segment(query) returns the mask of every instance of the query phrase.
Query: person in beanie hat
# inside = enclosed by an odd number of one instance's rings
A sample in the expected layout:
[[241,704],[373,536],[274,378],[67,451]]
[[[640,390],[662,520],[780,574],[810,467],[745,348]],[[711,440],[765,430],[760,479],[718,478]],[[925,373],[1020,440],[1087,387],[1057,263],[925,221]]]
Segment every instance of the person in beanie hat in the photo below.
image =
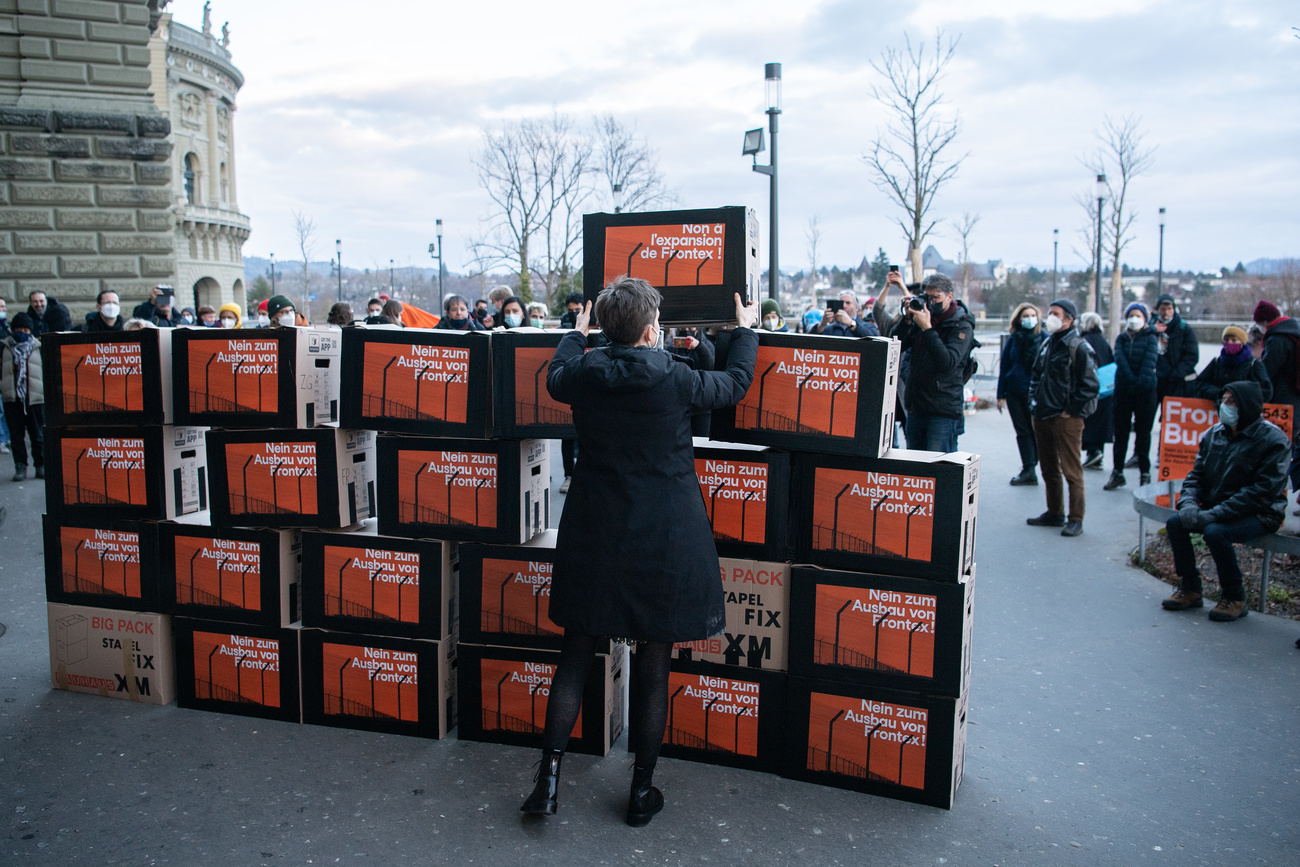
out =
[[1272,392],[1272,385],[1262,361],[1254,357],[1249,345],[1246,330],[1230,324],[1222,331],[1222,346],[1220,354],[1209,362],[1193,382],[1189,384],[1189,393],[1193,396],[1213,401],[1218,399],[1226,385],[1234,382],[1245,381],[1255,382],[1260,388],[1263,402],[1269,402]]
[[921,292],[904,311],[904,317],[894,334],[901,342],[906,361],[900,367],[900,382],[907,419],[904,432],[909,449],[947,452],[957,451],[959,435],[964,431],[964,403],[965,369],[975,344],[975,319],[964,303],[954,297],[954,284],[943,274],[931,274],[921,283]]
[[1182,396],[1188,392],[1187,383],[1194,378],[1199,358],[1199,344],[1193,328],[1179,315],[1175,301],[1171,295],[1160,295],[1157,301],[1155,327],[1158,351],[1157,366],[1157,395],[1159,401],[1168,396]]
[[1253,321],[1267,328],[1270,325],[1282,317],[1280,310],[1275,304],[1265,299],[1261,299],[1257,304],[1253,312]]
[[760,308],[761,325],[766,330],[774,332],[788,332],[789,330],[780,314],[779,305],[775,299],[768,298],[762,301]]
[[[1293,420],[1300,411],[1300,322],[1283,315],[1277,305],[1263,298],[1256,306],[1253,315],[1254,322],[1264,327],[1264,340],[1262,360],[1272,386],[1271,402],[1293,406]],[[1289,473],[1292,489],[1300,492],[1300,430],[1296,430]]]
[[295,323],[295,312],[293,303],[284,295],[274,295],[267,301],[267,314],[273,327],[293,327]]
[[1135,461],[1139,470],[1139,484],[1147,484],[1150,480],[1150,445],[1152,428],[1158,407],[1156,370],[1158,351],[1156,334],[1150,323],[1149,312],[1146,305],[1136,302],[1127,307],[1125,314],[1125,329],[1115,338],[1114,353],[1116,368],[1113,408],[1114,437],[1112,473],[1103,490],[1113,490],[1125,486],[1124,470],[1130,432],[1135,435]]
[[10,335],[0,342],[0,399],[11,438],[11,449],[14,461],[13,481],[23,481],[27,474],[28,452],[26,439],[30,439],[36,478],[44,478],[44,455],[43,432],[45,424],[41,348],[41,342],[34,333],[37,326],[30,314],[20,312],[12,319]]
[[235,303],[228,303],[221,306],[218,311],[218,327],[225,328],[240,328],[242,317],[242,311],[239,305]]
[[258,306],[257,311],[258,311],[256,323],[251,325],[251,327],[258,328],[266,328],[270,327],[271,323],[268,312],[268,300],[262,300]]
[[[1085,419],[1095,411],[1099,392],[1099,382],[1092,348],[1075,327],[1077,311],[1074,303],[1065,298],[1051,303],[1044,329],[1049,335],[1036,357],[1030,388],[1030,403],[1048,509],[1038,517],[1026,519],[1030,526],[1062,527],[1061,535],[1071,537],[1081,535],[1085,509],[1084,480],[1080,457]],[[1069,486],[1069,513],[1065,509],[1062,474]]]

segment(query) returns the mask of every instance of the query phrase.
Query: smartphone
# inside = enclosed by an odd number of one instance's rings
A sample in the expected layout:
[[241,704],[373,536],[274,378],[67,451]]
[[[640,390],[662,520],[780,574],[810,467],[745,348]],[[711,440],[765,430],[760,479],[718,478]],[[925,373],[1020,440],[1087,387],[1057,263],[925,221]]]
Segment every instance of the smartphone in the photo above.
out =
[[689,349],[689,346],[691,338],[687,337],[674,337],[672,341],[672,345],[674,349]]
[[890,264],[887,270],[892,273],[899,273],[899,266]]
[[842,310],[844,306],[844,301],[841,299],[831,299],[826,302],[826,308],[833,312],[838,312]]

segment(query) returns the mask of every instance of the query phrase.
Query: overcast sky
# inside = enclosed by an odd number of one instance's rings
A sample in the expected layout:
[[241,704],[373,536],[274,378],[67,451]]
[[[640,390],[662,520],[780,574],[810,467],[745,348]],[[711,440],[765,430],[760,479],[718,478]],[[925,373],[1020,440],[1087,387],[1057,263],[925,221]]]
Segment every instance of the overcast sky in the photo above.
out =
[[[468,269],[467,243],[491,211],[471,165],[484,126],[558,110],[583,121],[610,112],[646,136],[683,207],[747,204],[758,209],[767,239],[768,183],[740,153],[743,130],[765,124],[763,64],[775,60],[784,64],[784,102],[780,136],[781,267],[788,272],[807,266],[807,219],[817,214],[823,228],[821,262],[852,266],[881,246],[899,263],[907,251],[895,209],[875,187],[861,157],[887,119],[870,95],[873,58],[908,35],[931,39],[937,26],[962,39],[944,89],[964,124],[959,146],[971,155],[935,204],[935,215],[948,218],[928,241],[956,259],[951,221],[968,210],[984,217],[972,237],[971,258],[1052,267],[1052,228],[1061,229],[1061,268],[1085,266],[1078,228],[1085,218],[1071,199],[1093,181],[1079,159],[1096,146],[1095,132],[1105,115],[1139,114],[1156,155],[1151,171],[1132,184],[1136,238],[1123,258],[1132,266],[1156,266],[1158,207],[1167,207],[1166,268],[1209,269],[1259,257],[1300,256],[1300,38],[1300,7],[1292,0],[933,0],[882,2],[875,0],[660,0],[652,4],[519,0],[471,3],[215,0],[214,30],[229,19],[234,61],[246,76],[236,120],[239,205],[253,222],[244,254],[294,259],[291,213],[300,208],[321,227],[316,259],[330,258],[335,237],[343,239],[345,266],[427,265],[435,218],[444,219],[447,267],[460,273]],[[175,0],[167,10],[195,29],[202,23],[202,0]]]

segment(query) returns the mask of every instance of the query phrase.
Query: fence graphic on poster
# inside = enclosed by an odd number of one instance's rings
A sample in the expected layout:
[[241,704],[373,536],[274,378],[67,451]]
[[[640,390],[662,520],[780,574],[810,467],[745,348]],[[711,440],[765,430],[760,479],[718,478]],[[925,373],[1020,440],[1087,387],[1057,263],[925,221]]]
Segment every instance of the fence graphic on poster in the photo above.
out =
[[108,379],[104,374],[102,367],[96,378],[100,386],[100,394],[98,399],[81,393],[81,373],[82,369],[91,370],[92,366],[83,367],[87,357],[83,354],[72,368],[73,387],[70,394],[65,393],[65,411],[93,413],[112,411],[129,411],[133,409],[130,399],[131,393],[131,380],[133,376],[140,380],[141,393],[143,394],[143,375],[141,366],[138,362],[122,374],[123,397],[121,406],[110,405],[107,401],[106,390]]
[[865,763],[859,763],[833,752],[835,722],[844,714],[842,709],[828,722],[828,741],[826,750],[810,744],[808,748],[807,767],[811,770],[820,770],[873,781],[892,783],[902,785],[901,779],[903,769],[904,749],[914,738],[911,734],[900,742],[898,757],[897,775],[892,778],[870,770],[872,749],[876,733],[884,724],[878,724],[868,731]]
[[[81,552],[86,540],[81,540],[73,550],[73,570],[70,575],[66,570],[66,563],[62,572],[64,590],[72,592],[83,592],[114,596],[128,596],[127,583],[128,579],[127,570],[128,562],[123,559],[121,573],[122,589],[109,588],[107,584],[105,551],[98,551],[99,579],[97,583],[92,577],[83,577],[80,572]],[[87,549],[94,553],[94,549]]]
[[[759,377],[759,389],[757,405],[750,405],[746,399],[737,405],[735,425],[741,429],[758,429],[784,432],[834,435],[834,421],[839,395],[850,383],[846,381],[836,381],[826,377],[820,377],[815,373],[808,373],[797,380],[796,414],[793,418],[781,412],[765,408],[766,377],[778,366],[778,362],[771,362]],[[827,383],[834,382],[834,386],[831,390],[828,423],[826,429],[804,423],[802,419],[804,392],[810,381],[825,379]]]
[[411,577],[393,576],[397,579],[397,612],[396,617],[379,609],[376,602],[376,592],[378,585],[378,579],[385,573],[382,568],[376,570],[369,575],[367,581],[371,589],[371,596],[369,605],[343,598],[343,574],[354,561],[351,557],[338,571],[337,593],[332,593],[327,590],[325,596],[325,614],[332,616],[348,616],[375,620],[395,622],[402,620],[403,595],[402,588],[414,582]]
[[446,510],[440,510],[431,505],[425,505],[420,502],[420,487],[422,479],[429,464],[426,462],[420,466],[414,477],[414,500],[402,499],[399,494],[399,513],[405,521],[408,514],[410,523],[436,524],[459,526],[479,526],[480,514],[480,501],[479,492],[491,479],[482,477],[473,485],[474,495],[474,518],[472,522],[452,515],[451,502],[452,483],[462,474],[459,469],[446,478]]
[[195,696],[233,703],[257,704],[266,705],[266,694],[265,673],[272,663],[268,660],[259,667],[255,662],[247,668],[257,668],[257,682],[261,690],[256,698],[244,694],[244,663],[249,657],[245,655],[239,657],[236,663],[236,689],[232,690],[214,682],[212,670],[212,657],[220,649],[220,645],[213,647],[208,656],[207,663],[207,679],[195,675]]
[[378,710],[375,693],[376,676],[385,670],[381,668],[372,668],[368,676],[369,686],[369,704],[354,698],[350,698],[345,695],[344,672],[353,665],[362,666],[355,657],[348,657],[338,671],[338,693],[333,693],[326,689],[324,693],[324,713],[328,715],[337,715],[386,720],[402,720],[402,685],[410,678],[406,674],[396,681],[396,714]]
[[215,607],[247,608],[247,574],[253,568],[253,564],[246,565],[238,576],[240,587],[240,602],[228,601],[224,594],[224,585],[229,559],[224,557],[219,563],[217,569],[218,588],[216,594],[198,588],[194,575],[194,561],[202,552],[201,548],[190,557],[188,571],[188,582],[177,581],[176,588],[176,602],[181,603],[203,605]]
[[516,400],[515,405],[516,410],[515,415],[516,420],[526,420],[531,416],[532,424],[572,424],[572,414],[568,411],[538,404],[536,401]]
[[448,420],[449,410],[449,388],[451,384],[460,381],[460,374],[440,380],[442,384],[442,402],[443,406],[441,415],[421,409],[423,384],[426,380],[425,374],[433,368],[427,365],[415,375],[416,388],[413,403],[405,401],[396,396],[389,397],[387,391],[388,381],[387,377],[388,367],[384,368],[380,394],[364,393],[364,408],[363,415],[369,417],[383,417],[405,419]]
[[882,662],[867,654],[842,645],[838,646],[823,639],[815,639],[814,648],[814,663],[825,665],[834,665],[903,674],[909,673],[908,669],[901,668]]
[[62,487],[65,502],[77,505],[132,505],[131,490],[132,471],[140,467],[140,461],[133,461],[125,467],[126,476],[125,499],[109,494],[108,471],[112,458],[91,458],[92,462],[98,461],[103,491],[87,490],[82,487],[82,470],[83,460],[88,449],[83,449],[74,461],[74,477],[71,483],[65,480]]
[[[272,369],[272,365],[268,364],[257,365],[246,360],[238,360],[231,370],[232,396],[228,398],[212,393],[210,382],[212,365],[218,358],[220,351],[211,354],[204,366],[203,390],[198,390],[197,384],[188,391],[191,411],[216,412],[265,412],[263,398],[265,374]],[[257,384],[256,405],[240,401],[241,373],[255,375]],[[271,376],[272,387],[276,387],[276,376]]]
[[[497,702],[495,710],[485,706],[481,708],[483,730],[495,730],[528,734],[540,734],[543,730],[543,726],[537,722],[537,700],[538,685],[534,684],[529,686],[530,702],[530,719],[524,719],[503,712],[502,706],[501,685],[511,676],[508,672],[497,685]],[[544,723],[545,704],[542,710]]]
[[910,530],[912,517],[925,508],[925,504],[914,505],[906,514],[905,530],[903,540],[903,548],[901,552],[884,547],[876,538],[876,522],[879,506],[890,500],[890,494],[876,502],[872,512],[871,539],[862,537],[838,527],[838,497],[836,504],[835,522],[829,527],[818,522],[813,528],[813,546],[820,550],[831,550],[898,558],[909,559],[911,542]]

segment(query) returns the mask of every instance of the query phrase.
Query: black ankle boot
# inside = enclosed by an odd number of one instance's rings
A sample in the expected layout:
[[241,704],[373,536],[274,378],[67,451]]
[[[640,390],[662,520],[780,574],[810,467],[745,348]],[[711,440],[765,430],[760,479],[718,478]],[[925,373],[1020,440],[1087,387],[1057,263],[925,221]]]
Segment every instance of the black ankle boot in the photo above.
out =
[[554,815],[557,810],[557,799],[558,779],[563,751],[544,750],[536,778],[536,784],[533,791],[520,808],[522,813],[534,815]]
[[664,799],[660,790],[651,785],[653,769],[645,769],[634,765],[631,789],[625,822],[631,827],[642,827],[648,824],[655,815],[663,809]]

